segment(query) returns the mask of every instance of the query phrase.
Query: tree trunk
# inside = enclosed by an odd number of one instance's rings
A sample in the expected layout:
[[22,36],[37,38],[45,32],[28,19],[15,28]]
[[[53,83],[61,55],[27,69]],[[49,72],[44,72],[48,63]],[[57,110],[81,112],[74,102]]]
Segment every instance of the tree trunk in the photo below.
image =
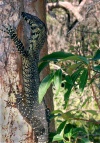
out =
[[[46,9],[45,4],[46,4],[45,0],[41,0],[41,1],[38,0],[35,4],[36,11],[38,11],[38,13],[37,13],[39,18],[46,23]],[[53,99],[52,87],[50,87],[47,92],[45,97],[45,101],[47,106],[50,110],[51,111],[53,111],[54,110]],[[44,45],[44,46],[41,51],[40,58],[41,58],[49,53],[48,52],[47,40]],[[50,71],[49,67],[48,67],[44,69],[40,75],[41,80],[47,75],[48,75]],[[50,129],[49,130],[50,132],[54,132],[55,130],[54,120],[53,119],[50,123],[50,128],[49,126]]]
[[[1,106],[0,115],[0,142],[10,142],[8,143],[15,142],[32,143],[37,142],[31,127],[23,118],[19,112],[17,108],[16,109],[13,105],[10,107],[6,105],[10,95],[10,101],[11,99],[14,103],[13,89],[17,94],[17,90],[19,89],[19,91],[23,93],[23,83],[21,57],[16,48],[14,44],[10,38],[4,37],[8,35],[3,31],[0,30],[1,41],[0,44],[0,108]],[[17,27],[17,32],[18,36],[24,44],[26,48],[29,44],[28,40],[29,32],[27,26],[24,22],[23,19],[20,19],[20,15],[22,11],[24,11],[32,14],[33,15],[37,15],[41,20],[45,21],[45,0],[41,0],[41,2],[38,0],[33,0],[27,1],[29,0],[19,1],[14,1],[6,0],[3,2],[2,0],[0,3],[0,9],[1,13],[0,22],[0,29],[3,29],[2,25],[6,25],[10,24],[12,26]],[[51,95],[46,97],[46,101],[50,108],[50,110],[53,106],[52,97],[52,93],[49,94]],[[47,73],[48,75],[49,70],[48,69],[44,71],[46,73],[42,73],[42,79]],[[43,50],[41,56],[45,55],[48,51]],[[48,98],[50,101],[50,106],[48,103]],[[44,49],[47,49],[46,43]],[[54,122],[52,127],[53,129],[54,127]]]

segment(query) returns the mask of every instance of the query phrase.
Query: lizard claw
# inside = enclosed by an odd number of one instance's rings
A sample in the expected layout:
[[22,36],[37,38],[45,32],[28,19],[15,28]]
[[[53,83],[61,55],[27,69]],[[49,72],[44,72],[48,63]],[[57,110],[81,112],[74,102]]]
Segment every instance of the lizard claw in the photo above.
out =
[[15,104],[14,103],[9,101],[8,99],[8,101],[4,100],[6,103],[6,107],[4,108],[11,107],[15,107]]
[[16,29],[12,27],[12,26],[8,24],[8,26],[2,25],[3,29],[0,29],[2,31],[8,34],[9,34],[9,35],[11,38],[12,40],[12,33],[17,33],[15,31]]

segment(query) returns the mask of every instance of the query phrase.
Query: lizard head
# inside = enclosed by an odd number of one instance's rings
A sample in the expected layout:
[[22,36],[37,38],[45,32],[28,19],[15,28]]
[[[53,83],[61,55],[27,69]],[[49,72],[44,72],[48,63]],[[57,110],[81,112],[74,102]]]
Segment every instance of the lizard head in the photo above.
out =
[[46,30],[47,32],[46,26],[39,18],[35,16],[28,13],[22,12],[22,14],[21,14],[25,21],[30,25],[31,29],[31,33],[32,37],[31,38],[31,43],[37,41],[36,43],[39,44],[37,46],[41,48],[43,45],[45,41],[46,37]]

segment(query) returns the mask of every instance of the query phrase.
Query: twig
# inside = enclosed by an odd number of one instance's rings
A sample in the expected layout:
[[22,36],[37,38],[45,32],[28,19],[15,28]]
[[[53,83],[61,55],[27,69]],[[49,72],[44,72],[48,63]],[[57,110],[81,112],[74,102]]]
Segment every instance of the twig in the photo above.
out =
[[[91,87],[93,95],[94,98],[96,102],[99,109],[100,112],[100,106],[97,96],[96,98],[96,94],[92,83],[91,82]],[[89,70],[89,79],[91,79],[90,68],[89,66],[88,70],[89,68],[88,72]]]
[[81,32],[86,33],[98,34],[99,36],[100,32],[100,31],[96,32],[88,31],[76,29],[76,30]]
[[80,120],[93,123],[98,125],[99,123],[100,125],[100,122],[95,121],[91,120],[84,119],[80,118],[72,118],[75,120]]
[[77,20],[81,22],[83,19],[82,15],[79,13],[78,7],[73,6],[70,2],[61,2],[55,3],[57,2],[53,3],[47,3],[46,7],[47,11],[52,10],[54,8],[60,8],[58,7],[63,8],[65,8],[72,12],[73,14],[77,19]]

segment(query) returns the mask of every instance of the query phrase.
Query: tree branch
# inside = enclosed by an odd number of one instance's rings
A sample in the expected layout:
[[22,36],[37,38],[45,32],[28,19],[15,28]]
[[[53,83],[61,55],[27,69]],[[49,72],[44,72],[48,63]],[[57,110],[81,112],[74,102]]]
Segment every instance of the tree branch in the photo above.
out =
[[64,8],[73,13],[73,14],[77,19],[80,23],[83,19],[82,15],[79,13],[82,9],[86,1],[87,0],[83,0],[79,5],[78,7],[74,6],[69,2],[61,2],[55,3],[57,2],[53,3],[47,3],[46,7],[47,11],[48,13],[48,11],[53,9],[56,8]]
[[75,120],[80,120],[78,121],[82,120],[80,121],[90,122],[95,124],[100,125],[100,122],[98,121],[90,120],[79,118],[72,118]]
[[80,12],[85,4],[87,0],[82,0],[78,7],[77,8],[78,11]]
[[[100,112],[100,105],[97,97],[95,91],[93,84],[91,82],[91,87],[94,99],[95,99],[95,103],[96,102]],[[89,67],[89,71],[88,69],[89,73],[89,79],[91,79],[90,66]]]

